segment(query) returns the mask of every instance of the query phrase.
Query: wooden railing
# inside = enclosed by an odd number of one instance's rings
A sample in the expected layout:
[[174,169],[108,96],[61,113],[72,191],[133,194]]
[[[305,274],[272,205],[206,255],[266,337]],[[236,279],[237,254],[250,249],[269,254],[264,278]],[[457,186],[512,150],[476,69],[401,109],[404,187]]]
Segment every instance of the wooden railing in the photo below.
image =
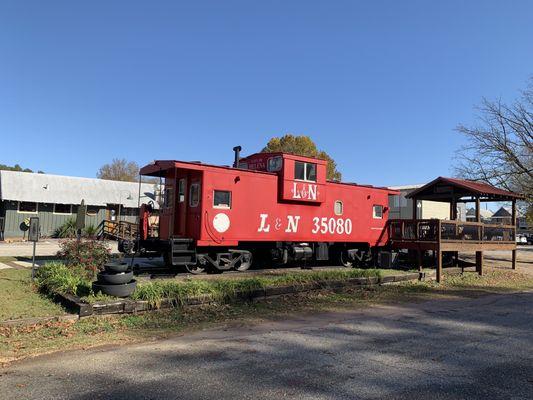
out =
[[104,220],[102,228],[102,234],[105,236],[110,236],[115,238],[126,239],[136,239],[138,232],[138,224],[133,222],[125,221],[118,221]]
[[406,220],[397,219],[393,220],[389,220],[388,226],[389,232],[389,238],[394,241],[435,242],[490,242],[515,243],[516,228],[512,225],[485,224],[485,223],[430,219]]

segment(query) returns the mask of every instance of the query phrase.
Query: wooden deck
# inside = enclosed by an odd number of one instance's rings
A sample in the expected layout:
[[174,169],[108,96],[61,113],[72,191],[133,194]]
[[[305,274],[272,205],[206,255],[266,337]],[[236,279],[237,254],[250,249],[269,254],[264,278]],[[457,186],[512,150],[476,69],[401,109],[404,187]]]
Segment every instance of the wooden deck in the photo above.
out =
[[454,252],[456,264],[458,261],[458,252],[476,252],[476,269],[479,274],[483,275],[483,252],[493,250],[507,250],[512,251],[512,268],[516,269],[516,246],[515,237],[517,228],[513,225],[505,225],[487,224],[480,222],[468,222],[453,220],[423,219],[413,220],[388,220],[389,245],[396,250],[404,249],[417,251],[419,268],[422,269],[422,253],[427,250],[434,251],[436,262],[436,278],[439,283],[442,278],[442,252]]
[[450,220],[427,219],[403,220],[389,220],[389,231],[390,245],[396,249],[404,249],[454,251],[478,251],[501,250],[516,250],[515,234],[517,229],[512,225],[487,224],[479,222],[469,222]]
[[133,240],[137,238],[138,232],[138,224],[126,221],[116,221],[104,220],[102,228],[102,235],[105,237],[110,237],[116,239],[124,239]]

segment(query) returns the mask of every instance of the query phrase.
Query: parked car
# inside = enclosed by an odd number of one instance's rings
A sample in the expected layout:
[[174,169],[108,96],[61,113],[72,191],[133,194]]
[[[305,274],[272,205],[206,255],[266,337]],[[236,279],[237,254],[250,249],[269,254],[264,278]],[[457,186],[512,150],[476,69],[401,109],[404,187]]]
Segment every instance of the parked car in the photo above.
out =
[[517,234],[519,235],[516,235],[516,243],[519,244],[528,244],[528,240],[526,236],[521,234]]

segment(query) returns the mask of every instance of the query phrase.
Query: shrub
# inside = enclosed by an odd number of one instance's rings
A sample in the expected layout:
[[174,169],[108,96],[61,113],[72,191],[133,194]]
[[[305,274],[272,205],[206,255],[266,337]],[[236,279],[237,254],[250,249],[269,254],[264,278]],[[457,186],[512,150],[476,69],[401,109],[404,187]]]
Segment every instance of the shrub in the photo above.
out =
[[96,238],[98,234],[98,228],[94,225],[89,225],[85,227],[83,231],[83,235],[88,238]]
[[90,276],[94,277],[96,273],[110,257],[110,250],[104,242],[91,239],[83,239],[79,241],[74,239],[75,240],[67,240],[60,243],[60,249],[56,255],[65,262],[69,266],[81,266],[88,272]]
[[77,266],[67,266],[60,262],[49,262],[37,269],[36,274],[35,281],[39,289],[43,292],[51,294],[69,294],[79,296],[84,296],[91,293],[91,281],[87,276],[87,272],[83,267]]
[[53,237],[60,238],[72,238],[76,237],[77,232],[76,227],[76,220],[71,218],[67,220],[54,231],[53,236]]

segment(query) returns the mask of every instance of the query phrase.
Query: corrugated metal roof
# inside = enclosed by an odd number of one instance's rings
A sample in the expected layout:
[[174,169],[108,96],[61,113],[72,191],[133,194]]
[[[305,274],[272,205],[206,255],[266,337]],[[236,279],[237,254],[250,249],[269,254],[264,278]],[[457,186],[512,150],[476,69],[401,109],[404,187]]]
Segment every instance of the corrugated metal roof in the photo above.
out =
[[[75,177],[1,170],[0,175],[0,199],[3,200],[66,204],[80,204],[83,199],[87,205],[104,206],[108,204],[122,204],[122,206],[134,208],[138,206],[138,195],[139,187],[138,183],[106,180],[90,178]],[[141,187],[141,203],[149,201],[154,192],[154,184],[143,183]]]
[[454,178],[439,177],[411,193],[407,197],[412,197],[417,194],[423,192],[429,188],[443,183],[449,185],[462,189],[472,194],[481,196],[486,195],[508,199],[514,198],[518,199],[525,198],[520,194],[500,189],[488,184],[476,181]]
[[[491,210],[487,209],[480,209],[480,216],[484,218],[488,218],[492,217],[493,213]],[[471,209],[470,207],[466,213],[466,216],[473,217],[471,216],[475,217],[476,215],[476,209],[472,207]]]
[[417,189],[425,185],[423,184],[413,184],[411,185],[405,185],[393,186],[389,186],[390,189],[397,190],[412,190]]

